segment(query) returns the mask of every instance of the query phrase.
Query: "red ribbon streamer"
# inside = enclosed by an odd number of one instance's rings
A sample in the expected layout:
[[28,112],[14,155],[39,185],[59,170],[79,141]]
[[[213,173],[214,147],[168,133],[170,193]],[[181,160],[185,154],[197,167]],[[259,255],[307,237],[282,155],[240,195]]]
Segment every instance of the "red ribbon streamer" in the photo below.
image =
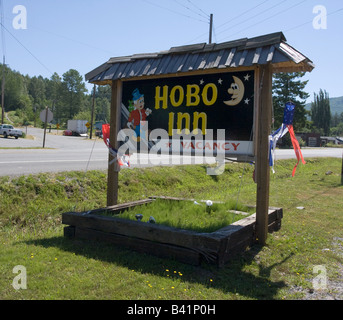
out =
[[292,177],[294,177],[297,167],[301,159],[303,164],[307,164],[306,163],[303,157],[298,140],[296,139],[293,128],[293,125],[287,125],[288,131],[289,131],[293,147],[298,161],[294,168],[292,173]]

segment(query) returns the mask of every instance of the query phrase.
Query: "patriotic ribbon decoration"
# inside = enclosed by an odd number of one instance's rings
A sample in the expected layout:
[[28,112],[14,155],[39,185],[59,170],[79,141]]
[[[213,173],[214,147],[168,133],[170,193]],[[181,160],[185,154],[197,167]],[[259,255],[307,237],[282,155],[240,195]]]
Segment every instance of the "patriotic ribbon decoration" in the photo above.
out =
[[110,139],[109,141],[110,133],[110,125],[108,124],[103,124],[102,127],[103,139],[105,143],[108,148],[110,153],[113,157],[117,161],[120,166],[123,166],[130,167],[130,163],[127,155],[121,154],[114,148],[110,145]]
[[292,176],[294,177],[297,167],[301,159],[303,164],[306,163],[304,159],[298,142],[295,136],[293,126],[293,120],[295,109],[295,105],[291,102],[287,102],[285,106],[284,113],[283,122],[280,128],[273,133],[270,137],[270,150],[269,161],[273,171],[275,173],[274,167],[275,155],[275,151],[276,145],[278,140],[284,136],[288,132],[289,132],[291,139],[292,144],[298,161],[294,167],[292,172]]

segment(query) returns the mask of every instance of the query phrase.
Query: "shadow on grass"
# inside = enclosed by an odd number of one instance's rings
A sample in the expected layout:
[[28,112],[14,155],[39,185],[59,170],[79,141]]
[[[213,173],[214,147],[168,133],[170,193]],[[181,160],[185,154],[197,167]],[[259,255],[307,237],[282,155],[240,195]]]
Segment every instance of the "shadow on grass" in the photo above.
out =
[[[274,299],[280,289],[286,287],[285,281],[270,281],[271,270],[277,266],[282,264],[291,257],[291,255],[280,261],[269,266],[266,266],[261,263],[254,263],[256,257],[263,247],[256,245],[242,254],[235,257],[224,267],[220,268],[212,265],[204,264],[200,266],[193,266],[184,264],[173,260],[163,259],[153,256],[140,253],[101,242],[92,242],[85,240],[71,240],[61,236],[35,240],[25,241],[26,244],[40,246],[45,248],[56,247],[66,252],[71,252],[85,257],[118,265],[143,274],[151,274],[163,277],[166,277],[166,269],[180,271],[183,275],[182,279],[184,282],[197,283],[209,288],[214,288],[222,291],[227,294],[238,295],[247,299],[270,300]],[[252,268],[248,267],[253,264]]]

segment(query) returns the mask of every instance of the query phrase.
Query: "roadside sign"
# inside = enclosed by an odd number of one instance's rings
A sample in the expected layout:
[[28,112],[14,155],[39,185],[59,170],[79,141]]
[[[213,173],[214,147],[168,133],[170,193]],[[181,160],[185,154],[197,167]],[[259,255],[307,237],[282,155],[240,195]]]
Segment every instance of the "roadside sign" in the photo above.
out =
[[85,125],[88,129],[91,125],[88,121]]
[[[42,111],[41,110],[40,117],[41,121],[45,122],[46,120],[48,124],[49,123],[53,120],[53,114],[50,110],[50,109],[47,108]],[[46,115],[46,111],[47,113],[47,118]]]

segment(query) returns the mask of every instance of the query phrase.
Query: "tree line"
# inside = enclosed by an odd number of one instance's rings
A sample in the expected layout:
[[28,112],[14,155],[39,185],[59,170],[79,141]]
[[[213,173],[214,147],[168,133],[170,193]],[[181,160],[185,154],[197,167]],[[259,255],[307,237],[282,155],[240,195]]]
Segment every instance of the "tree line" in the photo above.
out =
[[[82,119],[90,121],[93,101],[93,92],[88,93],[83,78],[77,70],[71,69],[59,76],[56,72],[49,78],[38,76],[31,77],[20,73],[5,66],[5,112],[14,111],[25,124],[39,125],[39,113],[47,106],[54,112],[54,123],[58,123],[62,126],[66,124],[68,119]],[[296,106],[293,124],[296,132],[317,132],[323,135],[343,135],[343,114],[331,115],[329,95],[326,91],[321,89],[319,93],[314,95],[311,110],[306,110],[306,101],[310,96],[306,91],[307,81],[301,80],[306,73],[285,73],[275,74],[273,78],[273,120],[272,129],[278,129],[282,124],[284,106],[289,101],[293,101]],[[110,111],[111,91],[110,86],[96,86],[95,93],[95,120],[109,121]],[[2,80],[0,76],[0,84]]]
[[[77,70],[73,69],[68,70],[61,76],[55,72],[50,78],[45,78],[41,76],[32,76],[24,75],[5,66],[5,77],[4,108],[6,112],[15,111],[19,118],[23,119],[23,122],[35,125],[39,123],[39,114],[47,105],[54,114],[54,122],[62,125],[66,123],[68,119],[90,119],[93,100],[93,92],[88,94],[83,78]],[[105,121],[109,119],[111,89],[107,86],[97,86],[95,93],[95,110],[96,120],[101,120]],[[2,86],[2,79],[0,79],[0,83]],[[4,66],[2,64],[1,69],[2,71]]]

